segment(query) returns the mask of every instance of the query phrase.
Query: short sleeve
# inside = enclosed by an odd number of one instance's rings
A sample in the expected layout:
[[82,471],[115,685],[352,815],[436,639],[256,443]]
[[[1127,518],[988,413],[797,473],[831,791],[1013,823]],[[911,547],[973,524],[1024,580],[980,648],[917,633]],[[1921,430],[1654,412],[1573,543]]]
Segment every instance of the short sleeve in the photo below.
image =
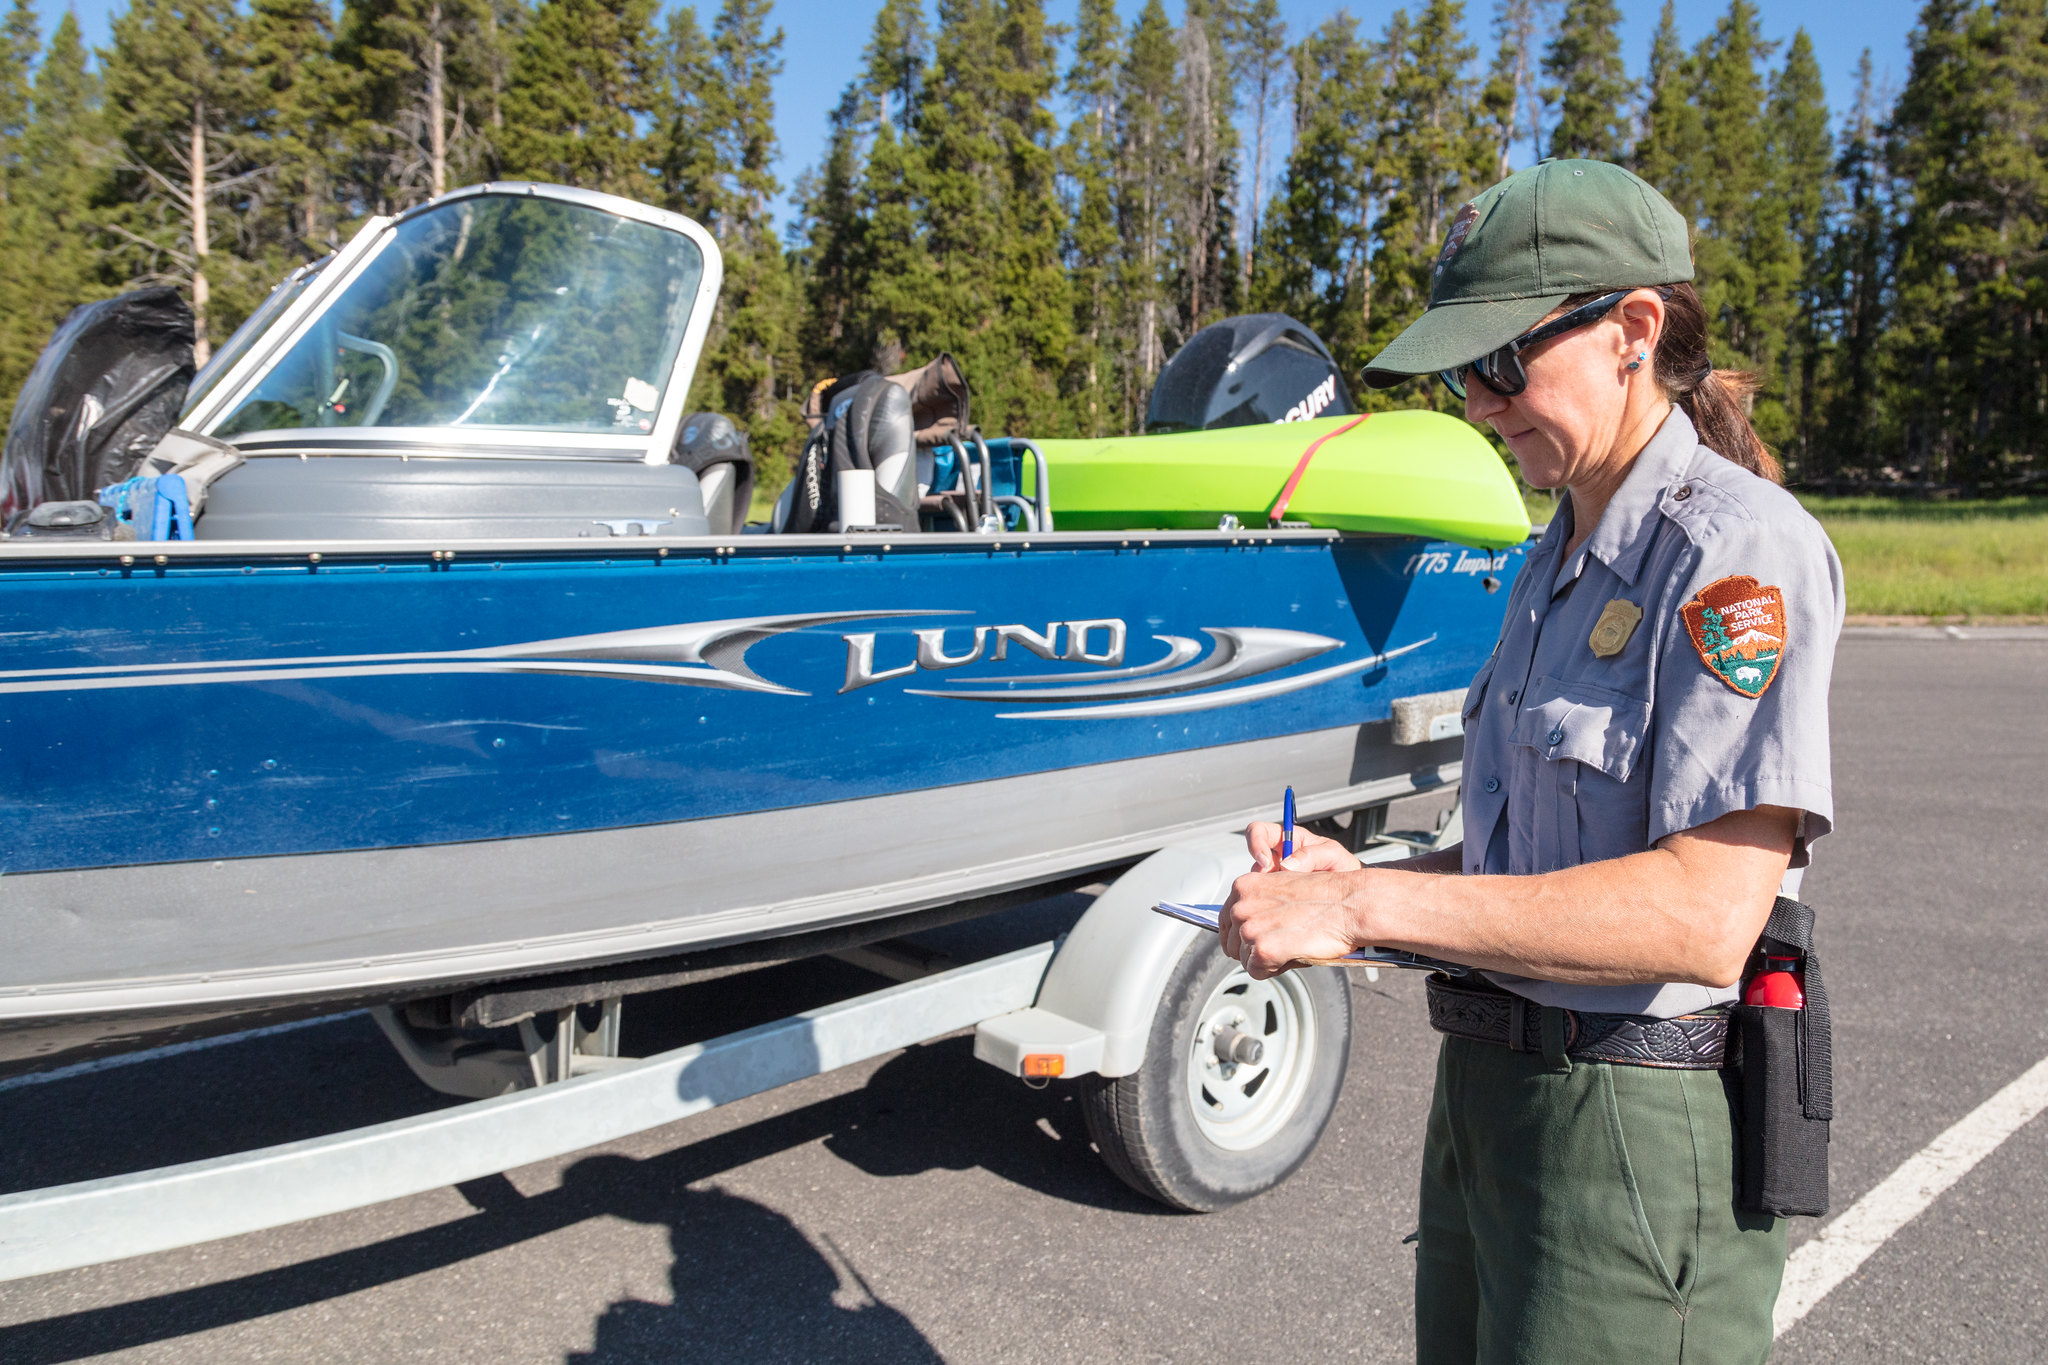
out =
[[1809,845],[1832,829],[1831,759],[1828,706],[1834,651],[1843,621],[1844,591],[1840,562],[1820,525],[1775,488],[1777,506],[1760,516],[1732,507],[1689,528],[1695,553],[1680,557],[1654,680],[1648,838],[1653,845],[1667,835],[1702,826],[1728,813],[1766,806],[1788,807],[1804,813],[1790,866],[1806,866]]

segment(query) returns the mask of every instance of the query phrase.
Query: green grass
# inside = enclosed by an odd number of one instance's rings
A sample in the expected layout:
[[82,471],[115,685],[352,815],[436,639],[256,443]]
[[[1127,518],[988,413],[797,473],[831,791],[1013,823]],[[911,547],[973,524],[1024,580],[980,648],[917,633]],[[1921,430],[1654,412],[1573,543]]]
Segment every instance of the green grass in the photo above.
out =
[[1851,615],[1974,617],[2048,617],[2048,497],[1972,501],[1912,502],[1884,498],[1803,496],[1800,501],[1821,520],[1843,561]]

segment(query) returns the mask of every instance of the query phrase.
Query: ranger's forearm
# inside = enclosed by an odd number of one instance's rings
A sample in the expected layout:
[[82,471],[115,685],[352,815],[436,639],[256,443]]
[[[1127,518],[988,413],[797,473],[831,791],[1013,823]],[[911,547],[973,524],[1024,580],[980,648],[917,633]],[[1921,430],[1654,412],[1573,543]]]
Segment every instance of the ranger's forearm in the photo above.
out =
[[1349,900],[1359,920],[1360,935],[1378,946],[1397,948],[1550,981],[1596,985],[1678,980],[1725,986],[1740,971],[1741,957],[1728,955],[1726,915],[1699,903],[1684,882],[1680,866],[1668,853],[1655,851],[1538,876],[1419,877],[1392,869],[1363,869],[1359,887]]

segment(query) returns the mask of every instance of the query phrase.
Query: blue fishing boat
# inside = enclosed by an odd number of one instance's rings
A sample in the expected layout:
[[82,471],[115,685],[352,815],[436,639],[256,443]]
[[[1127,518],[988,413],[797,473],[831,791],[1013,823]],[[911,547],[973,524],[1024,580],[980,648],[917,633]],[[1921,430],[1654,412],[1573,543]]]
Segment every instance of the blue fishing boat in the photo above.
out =
[[[195,379],[175,430],[141,464],[136,499],[178,497],[185,538],[155,539],[147,518],[27,509],[0,562],[0,1069],[18,1070],[240,1021],[396,1002],[879,923],[1125,865],[1184,836],[1264,815],[1292,784],[1305,819],[1364,812],[1458,776],[1457,698],[1490,649],[1527,522],[1471,544],[1474,435],[1440,418],[1447,536],[1422,512],[1379,532],[1345,530],[1340,517],[1219,518],[1216,530],[1115,526],[1096,492],[1085,531],[1059,530],[1060,448],[981,439],[963,419],[867,462],[880,507],[795,533],[748,526],[744,450],[687,402],[721,279],[716,241],[688,219],[591,192],[501,183],[470,188],[366,228],[331,259],[294,275]],[[1326,395],[1290,452],[1340,426]]]

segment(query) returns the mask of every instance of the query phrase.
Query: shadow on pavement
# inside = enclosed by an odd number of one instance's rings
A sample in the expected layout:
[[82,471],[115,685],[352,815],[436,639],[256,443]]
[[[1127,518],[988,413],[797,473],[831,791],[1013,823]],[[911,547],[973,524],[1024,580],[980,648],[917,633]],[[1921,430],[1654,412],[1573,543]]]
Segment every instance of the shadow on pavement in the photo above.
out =
[[675,1254],[673,1307],[630,1301],[613,1305],[597,1322],[595,1350],[575,1359],[608,1362],[681,1358],[841,1360],[937,1358],[905,1318],[867,1293],[865,1305],[842,1307],[832,1297],[847,1298],[839,1272],[783,1215],[749,1200],[689,1185],[814,1141],[872,1177],[979,1168],[1050,1197],[1133,1213],[1167,1214],[1114,1180],[1088,1144],[1068,1085],[1034,1091],[972,1059],[970,1038],[954,1037],[907,1050],[880,1067],[862,1088],[642,1159],[600,1154],[569,1165],[559,1188],[526,1198],[502,1175],[459,1186],[478,1214],[366,1246],[207,1285],[0,1329],[0,1359],[16,1365],[61,1361],[141,1346],[283,1312],[427,1273],[604,1216],[669,1225]]
[[[819,1362],[936,1362],[942,1359],[906,1316],[878,1298],[850,1266],[833,1266],[788,1219],[753,1202],[717,1190],[678,1190],[662,1206],[632,1213],[636,1221],[668,1224],[675,1258],[670,1277],[675,1299],[671,1305],[630,1299],[612,1304],[596,1322],[593,1349],[566,1357],[575,1365],[604,1365],[710,1359]],[[583,1165],[622,1162],[624,1158],[598,1157]],[[841,1305],[850,1287],[858,1301]]]

